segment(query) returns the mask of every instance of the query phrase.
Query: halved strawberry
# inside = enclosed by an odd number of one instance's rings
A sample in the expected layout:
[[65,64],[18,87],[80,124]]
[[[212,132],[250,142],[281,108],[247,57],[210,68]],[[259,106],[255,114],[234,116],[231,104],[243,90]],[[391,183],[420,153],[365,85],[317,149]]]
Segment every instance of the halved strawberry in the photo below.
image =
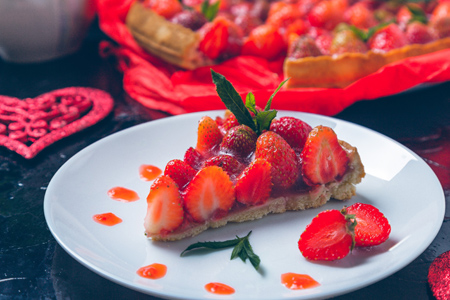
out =
[[238,178],[235,189],[236,191],[236,200],[241,203],[248,205],[256,205],[265,203],[269,198],[272,189],[271,174],[271,165],[265,159],[255,159],[242,173]]
[[373,205],[361,203],[356,203],[344,209],[350,215],[355,215],[356,222],[355,233],[355,241],[357,247],[365,247],[378,245],[386,241],[389,237],[391,231],[391,227],[386,217],[375,207]]
[[208,154],[217,146],[221,143],[222,139],[222,135],[218,126],[216,122],[212,118],[208,116],[203,116],[199,122],[197,134],[197,143],[196,148],[200,153],[204,155]]
[[235,202],[235,194],[234,187],[227,173],[218,166],[210,166],[202,169],[195,176],[187,187],[184,197],[185,208],[196,222],[202,222],[229,210]]
[[164,175],[166,175],[172,178],[178,186],[180,190],[181,189],[194,177],[197,172],[197,171],[184,161],[182,160],[176,159],[172,159],[174,160],[169,161],[166,166],[164,171]]
[[345,151],[340,144],[335,133],[331,128],[324,126],[316,126],[310,133],[300,156],[303,162],[302,167],[302,172],[305,182],[309,185],[326,184],[344,175],[347,169],[349,161]]
[[303,121],[299,119],[292,117],[282,117],[279,119],[273,120],[270,126],[270,130],[278,134],[295,150],[301,150],[305,143],[309,133],[313,129],[310,125]]
[[296,153],[282,137],[276,133],[271,131],[268,131],[259,136],[257,143],[255,154],[255,158],[261,158],[266,160],[272,165],[272,181],[275,187],[289,188],[295,183],[299,175]]
[[184,211],[182,205],[182,201],[179,190],[176,183],[168,176],[163,175],[155,180],[151,187],[150,191],[147,197],[147,205],[148,203],[147,212],[144,222],[144,226],[147,234],[158,234],[172,231],[179,227],[183,221],[184,215]]
[[328,261],[341,259],[348,255],[354,245],[354,224],[350,217],[345,215],[338,210],[328,210],[320,213],[316,216],[301,235],[298,244],[299,249],[303,256],[310,260],[326,260]]
[[183,160],[189,165],[196,170],[198,170],[200,169],[202,164],[203,164],[204,158],[202,154],[198,151],[192,147],[189,147],[185,153],[184,158]]
[[233,127],[227,132],[222,141],[220,145],[220,151],[225,153],[229,153],[243,159],[247,158],[251,154],[255,151],[256,145],[257,136],[255,132],[249,127],[245,125],[239,125],[234,127]]
[[205,162],[205,167],[208,166],[217,166],[221,168],[226,172],[227,172],[229,176],[235,176],[239,175],[242,170],[244,166],[244,165],[240,163],[237,159],[229,155],[218,155],[212,157],[206,161]]

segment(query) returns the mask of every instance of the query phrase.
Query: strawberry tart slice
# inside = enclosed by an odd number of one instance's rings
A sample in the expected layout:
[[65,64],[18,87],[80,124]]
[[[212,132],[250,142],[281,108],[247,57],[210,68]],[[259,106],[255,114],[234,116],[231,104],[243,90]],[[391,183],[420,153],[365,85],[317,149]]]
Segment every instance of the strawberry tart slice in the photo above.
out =
[[156,179],[152,185],[147,199],[148,207],[144,224],[146,236],[153,240],[172,241],[194,236],[209,228],[215,228],[223,226],[230,222],[242,222],[258,219],[271,213],[281,213],[291,210],[301,210],[322,206],[331,198],[342,200],[350,199],[355,193],[355,187],[365,175],[364,168],[356,148],[339,139],[331,128],[324,126],[312,127],[301,120],[291,117],[276,118],[276,111],[270,109],[271,101],[284,81],[270,98],[264,110],[256,107],[253,94],[249,93],[245,104],[229,82],[221,75],[212,71],[212,76],[219,95],[228,109],[225,116],[213,118],[206,116],[199,120],[196,145],[186,150],[184,158],[171,160],[167,163],[163,175]]

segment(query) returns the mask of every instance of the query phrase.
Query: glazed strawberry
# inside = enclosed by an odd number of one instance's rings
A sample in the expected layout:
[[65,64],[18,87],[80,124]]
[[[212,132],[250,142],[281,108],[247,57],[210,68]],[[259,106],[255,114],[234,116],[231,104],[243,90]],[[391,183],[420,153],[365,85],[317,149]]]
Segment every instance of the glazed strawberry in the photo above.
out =
[[272,181],[275,187],[288,188],[292,186],[296,181],[299,175],[296,153],[282,137],[276,133],[271,131],[267,131],[260,135],[257,141],[255,154],[255,158],[261,158],[266,160],[272,165]]
[[244,34],[244,36],[248,36],[251,31],[262,24],[262,22],[259,18],[246,14],[235,16],[234,23],[241,28]]
[[443,38],[450,37],[450,16],[446,17],[442,17],[432,21],[429,25],[433,33],[436,37],[440,39]]
[[405,35],[406,33],[406,38],[409,44],[424,44],[433,41],[435,38],[432,32],[431,28],[420,22],[416,21],[407,25]]
[[324,0],[317,3],[311,10],[308,15],[308,19],[310,24],[315,27],[323,28],[327,30],[331,30],[338,24],[343,21],[344,13],[347,7],[347,4],[345,0]]
[[442,18],[449,17],[450,17],[450,2],[448,1],[442,1],[435,7],[430,18],[430,21],[435,21]]
[[192,147],[190,147],[185,153],[183,161],[196,170],[199,170],[204,160],[204,158],[202,154],[198,151]]
[[234,127],[233,127],[227,132],[222,141],[220,145],[220,151],[222,152],[231,154],[243,159],[245,159],[251,154],[255,151],[256,145],[257,136],[255,132],[249,127],[245,125],[239,125]]
[[240,28],[236,26],[233,22],[226,18],[218,15],[213,21],[202,27],[199,31],[202,37],[199,48],[206,56],[213,60],[220,59],[225,59],[225,57],[230,57],[238,55],[241,51],[243,34]]
[[194,177],[197,171],[184,161],[178,159],[174,159],[169,161],[166,166],[164,171],[164,175],[166,175],[172,178],[178,186],[180,190]]
[[200,222],[210,219],[215,216],[223,214],[227,212],[232,207],[235,200],[235,194],[233,184],[226,172],[217,166],[211,166],[201,169],[195,176],[187,187],[184,197],[184,202],[186,210],[195,221]]
[[425,14],[421,7],[416,3],[408,3],[408,4],[401,7],[397,13],[397,22],[402,29],[406,28],[407,25],[413,21],[418,21],[424,23],[428,22]]
[[302,167],[302,172],[305,182],[309,185],[325,184],[330,182],[343,176],[347,169],[349,161],[345,151],[339,143],[335,132],[330,127],[322,126],[317,126],[310,132],[302,152],[301,153],[301,158],[303,162]]
[[349,216],[342,213],[338,210],[328,210],[320,213],[314,218],[301,235],[298,244],[299,250],[306,259],[311,260],[324,260],[329,261],[342,259],[349,254],[354,245],[354,224]]
[[276,133],[282,137],[291,147],[295,151],[301,150],[305,143],[309,133],[313,129],[310,125],[303,121],[299,119],[292,117],[282,117],[273,121],[270,126],[270,130]]
[[172,23],[179,24],[194,31],[199,29],[200,28],[205,24],[206,24],[207,20],[203,14],[196,10],[191,9],[189,10],[184,10],[174,15],[170,20]]
[[350,215],[355,215],[356,222],[355,231],[355,238],[356,246],[361,247],[365,247],[378,245],[386,241],[389,237],[391,231],[391,227],[386,217],[375,207],[369,204],[356,203],[344,209]]
[[236,193],[236,200],[242,204],[251,205],[256,205],[265,203],[269,198],[272,189],[271,174],[271,165],[265,159],[255,159],[242,173],[238,178],[235,189]]
[[375,34],[370,38],[368,42],[369,48],[375,51],[380,52],[387,52],[394,49],[402,47],[407,45],[407,41],[406,37],[404,33],[397,24],[392,23],[382,28],[375,32]]
[[235,158],[229,155],[218,155],[216,156],[209,158],[211,159],[206,160],[204,165],[205,167],[210,166],[217,166],[223,169],[230,177],[234,177],[240,174],[244,166]]
[[268,59],[273,59],[279,55],[284,49],[284,41],[282,35],[278,32],[278,28],[272,25],[268,24],[264,24],[257,27],[252,30],[247,38],[244,42],[242,49],[242,55],[251,55],[261,57]]
[[284,38],[286,43],[290,46],[294,40],[299,36],[306,34],[308,30],[308,27],[304,21],[300,19],[297,19],[292,23],[288,26],[284,34]]
[[288,57],[291,58],[295,59],[307,57],[313,57],[320,56],[323,54],[322,53],[318,47],[314,39],[308,35],[303,35],[299,37],[290,45],[290,46],[288,50]]
[[346,10],[344,16],[346,23],[350,24],[362,29],[367,29],[375,26],[377,22],[374,15],[372,11],[368,6],[367,2],[357,2]]
[[157,178],[152,185],[149,193],[147,199],[148,206],[144,224],[147,234],[157,234],[172,231],[179,227],[183,221],[184,215],[182,204],[182,200],[177,185],[174,180],[167,176],[164,175]]
[[221,129],[223,129],[224,133],[229,132],[227,131],[234,127],[239,125],[239,123],[236,118],[234,114],[231,113],[224,121],[222,125],[221,124]]
[[267,24],[270,24],[278,28],[286,28],[301,16],[295,5],[283,2],[277,2],[281,4],[277,10],[273,10],[269,11],[269,15],[266,21]]
[[367,53],[368,49],[365,43],[356,35],[354,31],[348,29],[339,31],[335,34],[331,44],[330,50],[330,54],[358,53]]
[[183,8],[181,4],[178,0],[145,0],[143,3],[145,7],[147,7],[151,9],[159,15],[164,17],[168,19],[172,18],[175,15],[183,10]]
[[217,124],[213,119],[208,116],[204,116],[199,122],[197,136],[197,143],[196,148],[202,155],[206,155],[210,152],[221,143],[222,139],[222,135],[219,128]]

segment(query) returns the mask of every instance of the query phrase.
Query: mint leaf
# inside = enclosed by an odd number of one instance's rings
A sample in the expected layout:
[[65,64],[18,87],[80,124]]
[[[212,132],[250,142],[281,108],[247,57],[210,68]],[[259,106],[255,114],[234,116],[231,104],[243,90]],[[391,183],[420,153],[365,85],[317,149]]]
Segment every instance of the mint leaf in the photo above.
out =
[[216,249],[221,249],[230,247],[234,246],[231,256],[231,260],[239,257],[244,263],[248,258],[253,266],[257,271],[260,264],[260,260],[259,256],[254,253],[249,241],[249,237],[252,232],[251,230],[245,237],[241,238],[237,236],[235,239],[224,241],[200,242],[195,243],[187,247],[179,256],[183,256],[185,252],[192,250],[201,248]]
[[275,110],[271,110],[267,111],[259,112],[260,113],[256,114],[255,118],[258,128],[257,127],[257,132],[261,133],[265,130],[269,130],[272,120],[276,117],[277,113],[277,111]]
[[207,20],[211,22],[216,16],[219,10],[220,1],[218,1],[212,4],[210,4],[209,0],[206,0],[202,2],[201,9],[202,14],[204,15]]
[[252,112],[256,115],[258,113],[256,109],[256,104],[254,94],[251,92],[249,92],[246,97],[246,100],[245,105],[247,109],[251,112]]
[[216,86],[216,90],[219,96],[227,108],[233,113],[240,124],[249,126],[252,130],[257,131],[256,126],[251,115],[244,104],[240,96],[229,81],[222,75],[218,73],[211,69],[212,78],[214,83]]
[[412,15],[411,19],[407,22],[410,23],[416,21],[420,22],[424,24],[427,24],[428,20],[426,15],[424,11],[419,7],[411,5],[406,5],[406,6],[411,13]]
[[272,100],[277,93],[281,88],[290,78],[285,79],[283,82],[281,82],[277,88],[270,97],[267,103],[266,104],[264,111],[269,111],[270,109]]

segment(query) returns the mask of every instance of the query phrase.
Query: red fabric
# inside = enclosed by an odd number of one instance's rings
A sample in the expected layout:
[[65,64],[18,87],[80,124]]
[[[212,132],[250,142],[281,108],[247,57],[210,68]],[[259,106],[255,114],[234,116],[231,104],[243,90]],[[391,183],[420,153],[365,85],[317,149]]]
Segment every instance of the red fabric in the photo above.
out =
[[[144,51],[134,40],[124,23],[127,12],[133,0],[97,0],[100,27],[105,33],[118,43],[118,47],[106,42],[101,44],[101,52],[105,55],[115,55],[119,68],[124,74],[123,83],[125,91],[134,99],[151,109],[160,110],[173,114],[181,114],[191,112],[226,108],[217,95],[210,73],[210,67],[204,67],[191,71],[180,70],[157,59]],[[444,82],[450,79],[450,48],[435,53],[411,58],[389,65],[343,89],[309,88],[299,88],[279,91],[272,104],[275,109],[291,110],[315,113],[326,115],[335,115],[358,100],[369,100],[398,93],[422,83]],[[274,90],[283,79],[282,70],[282,60],[271,62],[255,57],[241,56],[211,67],[217,72],[225,76],[234,86],[244,99],[247,93],[251,91],[255,94],[257,105],[263,106]]]

